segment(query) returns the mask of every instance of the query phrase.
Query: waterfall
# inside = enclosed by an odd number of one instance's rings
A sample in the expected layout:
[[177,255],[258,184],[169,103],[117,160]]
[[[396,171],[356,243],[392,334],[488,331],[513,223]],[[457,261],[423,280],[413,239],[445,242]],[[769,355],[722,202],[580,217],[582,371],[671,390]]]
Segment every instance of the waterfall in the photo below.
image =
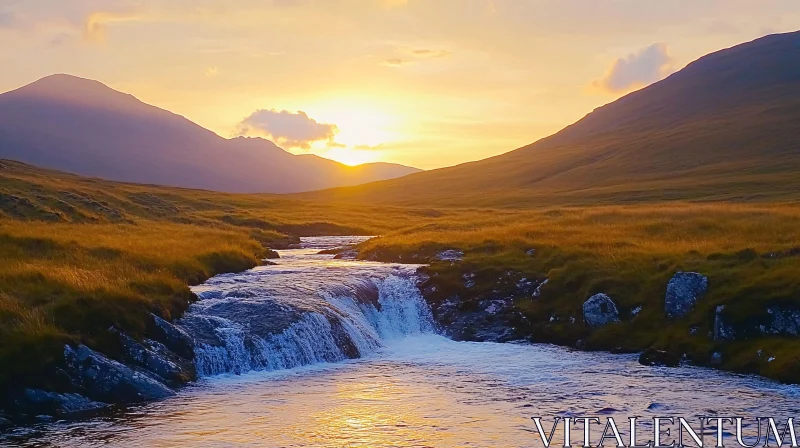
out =
[[288,369],[305,365],[364,357],[375,353],[388,341],[414,334],[434,332],[434,325],[430,310],[416,287],[415,267],[368,263],[346,262],[336,265],[328,258],[311,257],[305,250],[300,256],[281,261],[279,266],[262,267],[243,273],[218,276],[195,290],[201,300],[192,305],[179,324],[195,337],[195,361],[199,376],[209,376],[227,373]]

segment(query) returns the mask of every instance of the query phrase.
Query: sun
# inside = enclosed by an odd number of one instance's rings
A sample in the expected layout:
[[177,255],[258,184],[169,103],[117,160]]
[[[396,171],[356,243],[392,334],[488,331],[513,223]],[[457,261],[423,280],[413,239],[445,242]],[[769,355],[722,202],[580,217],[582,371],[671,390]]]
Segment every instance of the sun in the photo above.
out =
[[341,163],[352,166],[379,161],[381,157],[380,151],[374,150],[361,150],[346,148],[331,148],[325,152],[323,156]]

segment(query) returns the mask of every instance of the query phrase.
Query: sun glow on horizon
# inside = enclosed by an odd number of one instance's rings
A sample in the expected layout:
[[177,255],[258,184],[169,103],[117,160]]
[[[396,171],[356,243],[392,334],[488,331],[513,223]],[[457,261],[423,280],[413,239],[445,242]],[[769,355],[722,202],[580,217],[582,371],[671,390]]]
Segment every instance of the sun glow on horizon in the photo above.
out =
[[328,158],[346,165],[353,166],[381,161],[381,156],[380,151],[368,150],[362,150],[347,148],[332,148],[321,154],[322,157]]

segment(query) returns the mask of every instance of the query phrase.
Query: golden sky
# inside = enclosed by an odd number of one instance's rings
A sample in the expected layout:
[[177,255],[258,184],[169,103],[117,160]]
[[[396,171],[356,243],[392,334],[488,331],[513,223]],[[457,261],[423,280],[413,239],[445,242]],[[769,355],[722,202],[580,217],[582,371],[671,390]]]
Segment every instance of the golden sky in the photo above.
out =
[[396,162],[428,169],[494,156],[522,146],[559,130],[599,106],[663,77],[706,53],[775,32],[800,29],[800,0],[147,0],[0,0],[0,91],[11,90],[49,74],[66,73],[98,80],[144,101],[182,115],[226,137],[245,134],[267,136],[294,153],[310,152],[351,164],[372,161]]

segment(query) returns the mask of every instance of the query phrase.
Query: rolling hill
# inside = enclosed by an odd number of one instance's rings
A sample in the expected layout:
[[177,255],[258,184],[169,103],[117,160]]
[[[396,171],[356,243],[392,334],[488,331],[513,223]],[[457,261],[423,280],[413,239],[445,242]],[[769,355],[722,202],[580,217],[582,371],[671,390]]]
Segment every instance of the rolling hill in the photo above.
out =
[[352,167],[313,155],[293,155],[268,140],[259,138],[243,138],[225,139],[183,117],[144,103],[132,96],[113,90],[99,82],[66,75],[53,75],[13,91],[0,95],[0,157],[83,175],[120,181],[246,193],[289,193],[356,184],[402,176],[420,170],[396,164],[376,163]]
[[423,172],[398,179],[359,186],[308,193],[305,197],[328,200],[399,204],[520,206],[539,205],[620,203],[679,199],[702,200],[793,200],[800,197],[800,32],[768,36],[705,56],[664,80],[595,110],[584,118],[550,137],[502,155],[453,167]]

